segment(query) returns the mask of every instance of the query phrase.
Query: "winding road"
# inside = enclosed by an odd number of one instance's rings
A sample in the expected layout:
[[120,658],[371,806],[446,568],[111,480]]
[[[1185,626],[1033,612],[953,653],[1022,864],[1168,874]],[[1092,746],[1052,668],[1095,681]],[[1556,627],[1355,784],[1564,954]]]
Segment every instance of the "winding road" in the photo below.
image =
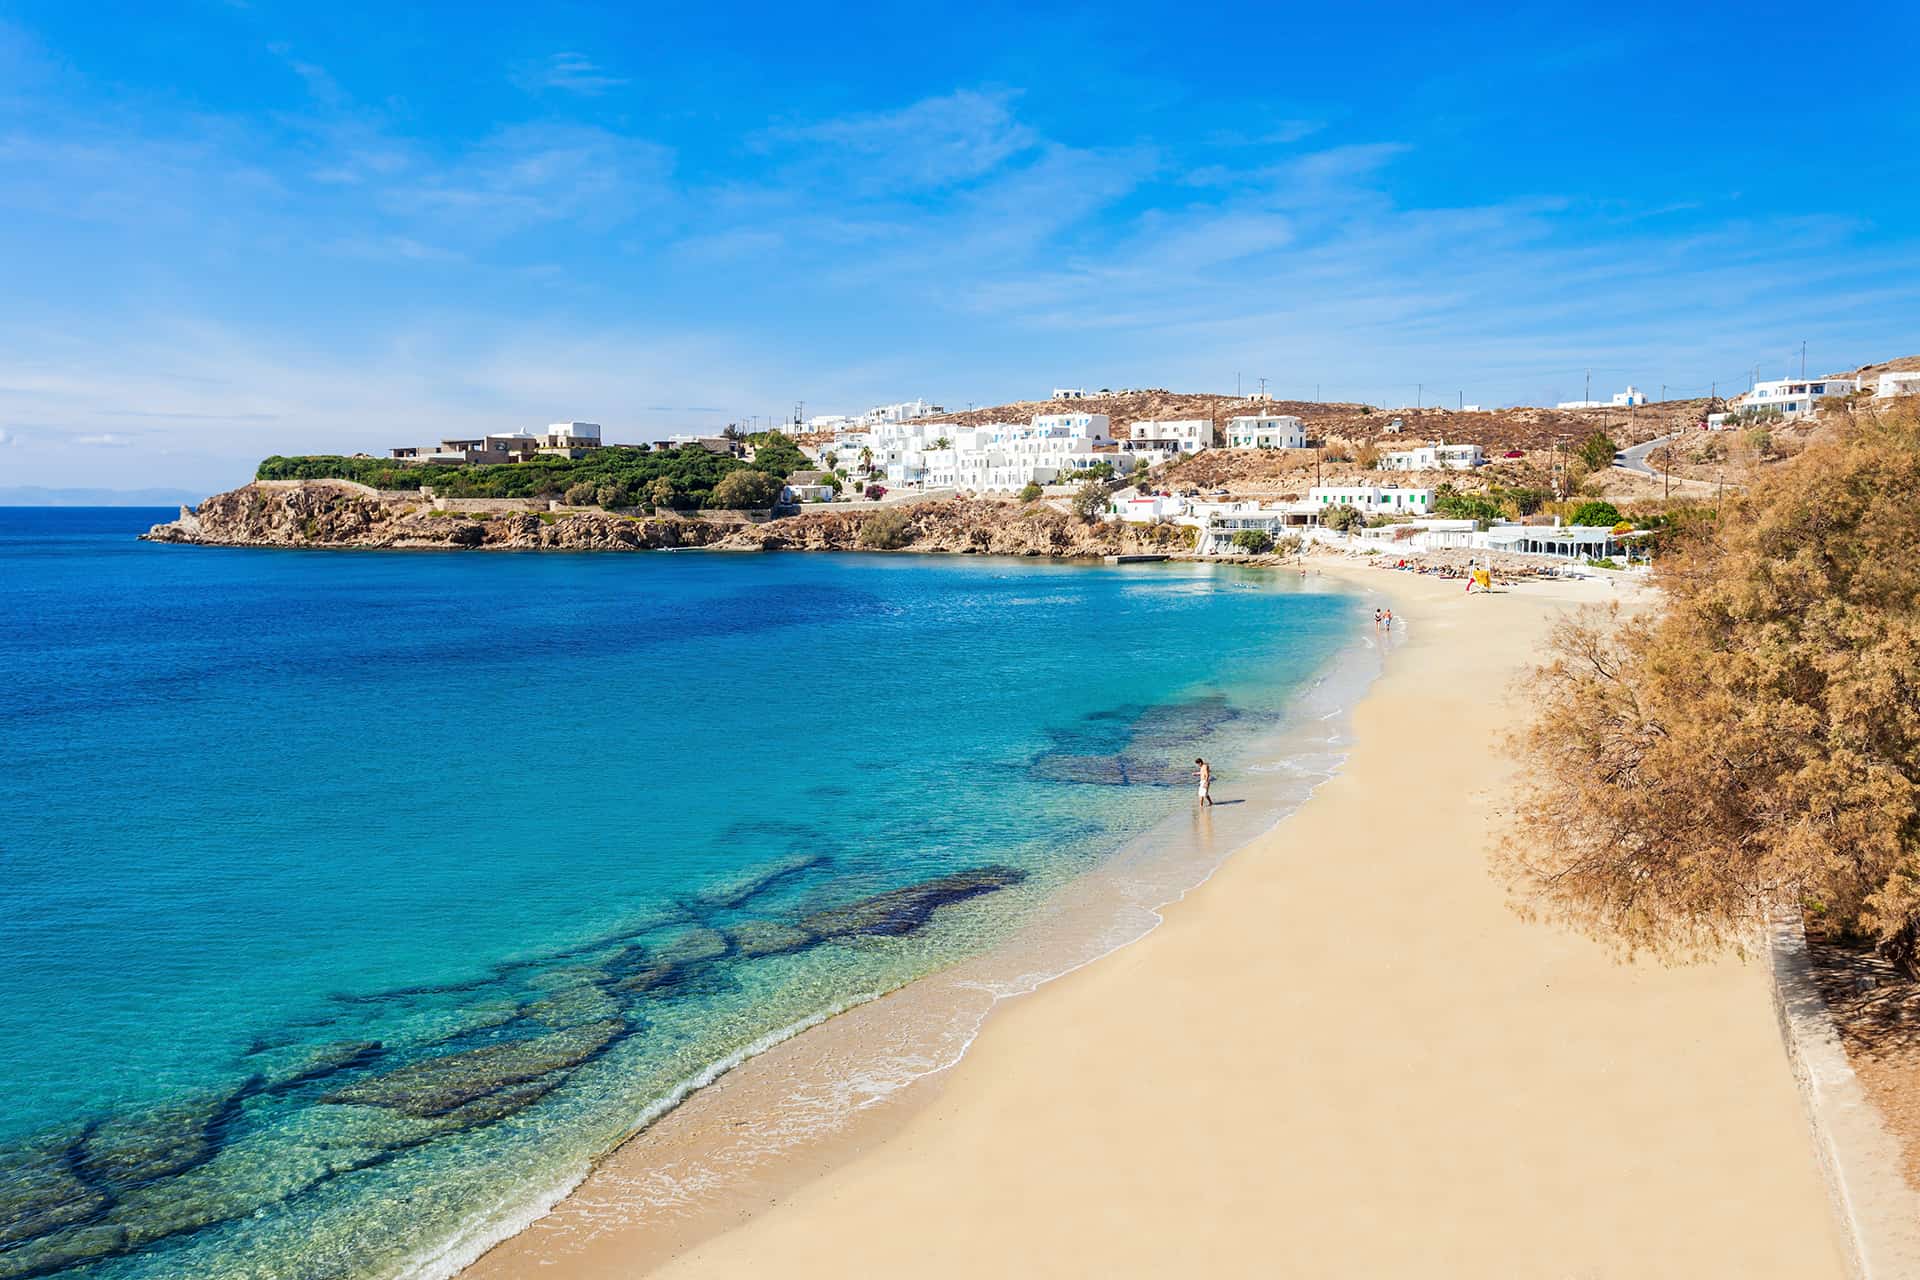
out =
[[1650,453],[1660,446],[1683,435],[1685,432],[1674,432],[1627,448],[1619,452],[1613,464],[1619,468],[1654,478],[1660,478],[1664,473],[1653,467],[1649,460]]

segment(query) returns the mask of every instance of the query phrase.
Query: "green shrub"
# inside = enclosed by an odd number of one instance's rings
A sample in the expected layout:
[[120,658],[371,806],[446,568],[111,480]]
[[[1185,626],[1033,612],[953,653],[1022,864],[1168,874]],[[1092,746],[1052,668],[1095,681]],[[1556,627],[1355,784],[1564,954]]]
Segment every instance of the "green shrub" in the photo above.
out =
[[1235,533],[1231,540],[1233,546],[1249,553],[1259,555],[1268,553],[1273,549],[1274,541],[1267,532],[1260,530],[1242,530]]
[[911,541],[911,528],[909,514],[905,508],[897,507],[877,512],[865,520],[859,529],[858,540],[861,546],[872,549],[890,550],[902,548]]
[[1342,504],[1323,510],[1321,514],[1321,525],[1339,532],[1345,532],[1361,524],[1363,519],[1360,512],[1350,505]]
[[1621,522],[1621,513],[1613,504],[1603,501],[1588,501],[1580,504],[1574,508],[1570,516],[1570,524],[1611,528]]
[[568,487],[564,492],[563,499],[567,505],[578,506],[590,506],[595,504],[599,490],[592,482],[583,481]]
[[618,508],[632,505],[631,493],[624,483],[616,482],[599,486],[596,492],[597,504],[603,508]]
[[713,488],[709,505],[729,509],[755,509],[771,507],[779,500],[783,487],[782,480],[767,472],[757,469],[742,469],[726,475]]
[[1043,487],[1036,482],[1031,481],[1019,491],[1018,498],[1022,503],[1031,503],[1040,499],[1043,495]]
[[1088,479],[1080,486],[1071,499],[1071,511],[1083,521],[1091,524],[1098,520],[1105,512],[1108,502],[1109,493],[1106,485],[1098,479]]
[[1612,466],[1618,446],[1603,430],[1596,429],[1580,445],[1576,451],[1577,455],[1587,466],[1590,471],[1599,471]]

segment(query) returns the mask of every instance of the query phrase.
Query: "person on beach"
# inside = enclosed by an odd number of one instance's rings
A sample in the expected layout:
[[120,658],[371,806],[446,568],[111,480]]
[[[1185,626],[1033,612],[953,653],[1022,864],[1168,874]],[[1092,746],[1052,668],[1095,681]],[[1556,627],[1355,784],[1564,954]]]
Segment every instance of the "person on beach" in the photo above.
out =
[[1377,630],[1381,626],[1383,614],[1382,608],[1375,607],[1373,618]]
[[1210,764],[1202,758],[1196,758],[1198,785],[1198,796],[1199,804],[1204,807],[1209,807],[1213,804],[1210,794],[1210,789],[1212,778],[1212,772]]

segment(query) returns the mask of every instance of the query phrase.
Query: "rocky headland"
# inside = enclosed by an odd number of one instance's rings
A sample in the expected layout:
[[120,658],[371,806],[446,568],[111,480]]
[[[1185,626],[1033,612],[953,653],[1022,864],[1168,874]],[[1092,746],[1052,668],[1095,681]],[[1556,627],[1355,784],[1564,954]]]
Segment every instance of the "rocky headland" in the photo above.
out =
[[349,481],[320,480],[299,482],[259,482],[217,495],[142,535],[148,541],[218,546],[353,549],[630,551],[696,547],[726,550],[882,550],[1062,557],[1182,553],[1191,549],[1193,530],[1179,527],[1090,524],[1045,502],[963,499],[892,505],[835,506],[768,520],[730,511],[693,515],[585,510],[500,509],[505,503],[451,500],[437,504],[426,497],[377,491]]

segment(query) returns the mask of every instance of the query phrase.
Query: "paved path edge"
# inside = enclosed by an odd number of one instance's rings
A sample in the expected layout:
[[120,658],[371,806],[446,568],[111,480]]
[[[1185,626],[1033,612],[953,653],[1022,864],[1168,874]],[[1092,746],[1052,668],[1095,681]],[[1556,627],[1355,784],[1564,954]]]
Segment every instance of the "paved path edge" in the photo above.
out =
[[1850,1269],[1861,1280],[1892,1280],[1896,1277],[1920,1276],[1920,1196],[1905,1181],[1899,1140],[1889,1131],[1850,1064],[1832,1016],[1817,985],[1801,921],[1797,917],[1775,921],[1769,933],[1775,1007],[1788,1056],[1805,1105],[1816,1154],[1843,1233]]

